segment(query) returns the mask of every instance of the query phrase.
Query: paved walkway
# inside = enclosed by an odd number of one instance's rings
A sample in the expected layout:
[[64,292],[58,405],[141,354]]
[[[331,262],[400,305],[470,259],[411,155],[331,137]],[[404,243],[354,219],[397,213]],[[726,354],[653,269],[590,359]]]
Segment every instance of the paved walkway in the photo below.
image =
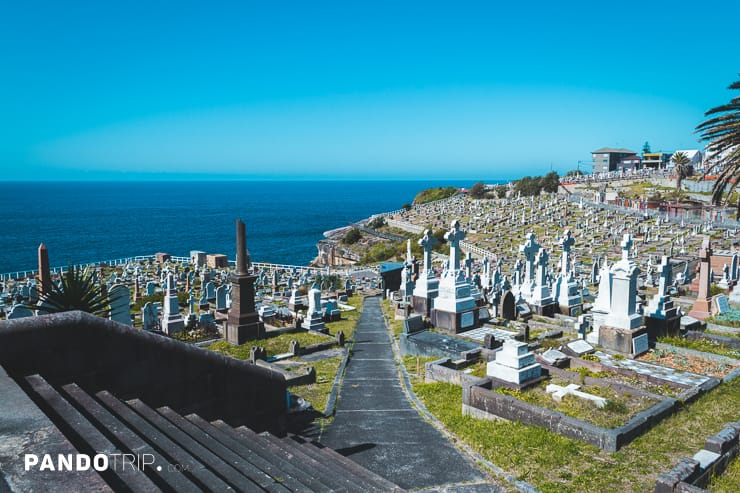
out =
[[[323,432],[320,441],[365,467],[406,489],[429,488],[464,482],[481,482],[485,476],[439,432],[421,417],[408,401],[402,389],[391,345],[378,297],[365,298],[363,314],[358,324],[352,354],[346,369],[333,423]],[[492,484],[489,491],[496,491]]]

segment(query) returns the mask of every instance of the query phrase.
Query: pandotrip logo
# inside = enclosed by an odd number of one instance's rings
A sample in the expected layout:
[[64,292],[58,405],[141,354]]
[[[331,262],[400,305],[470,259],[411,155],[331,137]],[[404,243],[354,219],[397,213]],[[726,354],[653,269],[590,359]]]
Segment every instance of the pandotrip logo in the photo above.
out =
[[160,473],[164,470],[181,472],[188,470],[190,466],[179,464],[156,464],[156,457],[152,454],[135,454],[116,453],[112,454],[96,454],[92,456],[85,454],[25,454],[24,461],[24,468],[27,473],[35,471],[42,472],[46,471],[53,472],[76,472],[93,470],[99,472],[111,470],[118,472],[129,470],[140,470],[153,469]]

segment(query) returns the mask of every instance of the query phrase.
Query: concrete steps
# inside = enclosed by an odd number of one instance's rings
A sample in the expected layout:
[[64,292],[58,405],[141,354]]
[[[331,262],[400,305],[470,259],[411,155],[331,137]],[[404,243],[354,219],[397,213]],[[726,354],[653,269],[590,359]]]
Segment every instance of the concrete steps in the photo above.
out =
[[[194,414],[183,416],[168,407],[152,408],[137,398],[123,402],[106,390],[92,395],[73,383],[56,388],[37,375],[25,377],[24,385],[29,395],[81,454],[93,455],[102,454],[109,456],[109,468],[99,473],[112,490],[138,492],[163,491],[167,492],[230,491],[287,493],[292,492],[372,492],[403,491],[398,487],[334,451],[296,436],[281,439],[269,434],[257,434],[245,427],[234,428],[222,421],[209,422]],[[144,456],[149,464],[140,463]]]

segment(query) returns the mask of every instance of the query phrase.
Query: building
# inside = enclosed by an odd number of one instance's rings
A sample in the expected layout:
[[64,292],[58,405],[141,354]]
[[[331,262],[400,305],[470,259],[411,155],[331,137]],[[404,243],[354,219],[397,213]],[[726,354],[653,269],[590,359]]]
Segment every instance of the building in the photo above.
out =
[[618,164],[617,169],[621,171],[630,172],[633,170],[638,170],[641,168],[641,164],[642,160],[638,155],[632,155],[620,159]]
[[672,153],[658,152],[652,153],[644,153],[642,159],[642,167],[645,169],[665,169],[669,163]]
[[594,173],[616,171],[618,167],[620,160],[632,156],[636,156],[637,153],[628,149],[618,148],[610,148],[606,147],[592,151],[592,164]]

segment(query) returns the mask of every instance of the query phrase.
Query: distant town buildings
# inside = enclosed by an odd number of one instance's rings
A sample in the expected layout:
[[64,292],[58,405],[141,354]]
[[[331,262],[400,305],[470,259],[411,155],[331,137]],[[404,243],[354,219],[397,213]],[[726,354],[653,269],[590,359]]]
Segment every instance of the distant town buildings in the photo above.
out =
[[689,166],[696,170],[701,170],[704,166],[704,154],[699,150],[681,150],[673,152],[650,152],[647,147],[641,156],[629,149],[605,147],[592,151],[592,173],[606,173],[615,171],[628,172],[645,169],[672,169],[674,166],[671,159],[675,152],[683,152],[690,160]]
[[618,148],[613,148],[603,147],[592,152],[592,164],[594,173],[616,171],[618,168],[619,163],[622,159],[637,155],[636,152],[628,149]]

